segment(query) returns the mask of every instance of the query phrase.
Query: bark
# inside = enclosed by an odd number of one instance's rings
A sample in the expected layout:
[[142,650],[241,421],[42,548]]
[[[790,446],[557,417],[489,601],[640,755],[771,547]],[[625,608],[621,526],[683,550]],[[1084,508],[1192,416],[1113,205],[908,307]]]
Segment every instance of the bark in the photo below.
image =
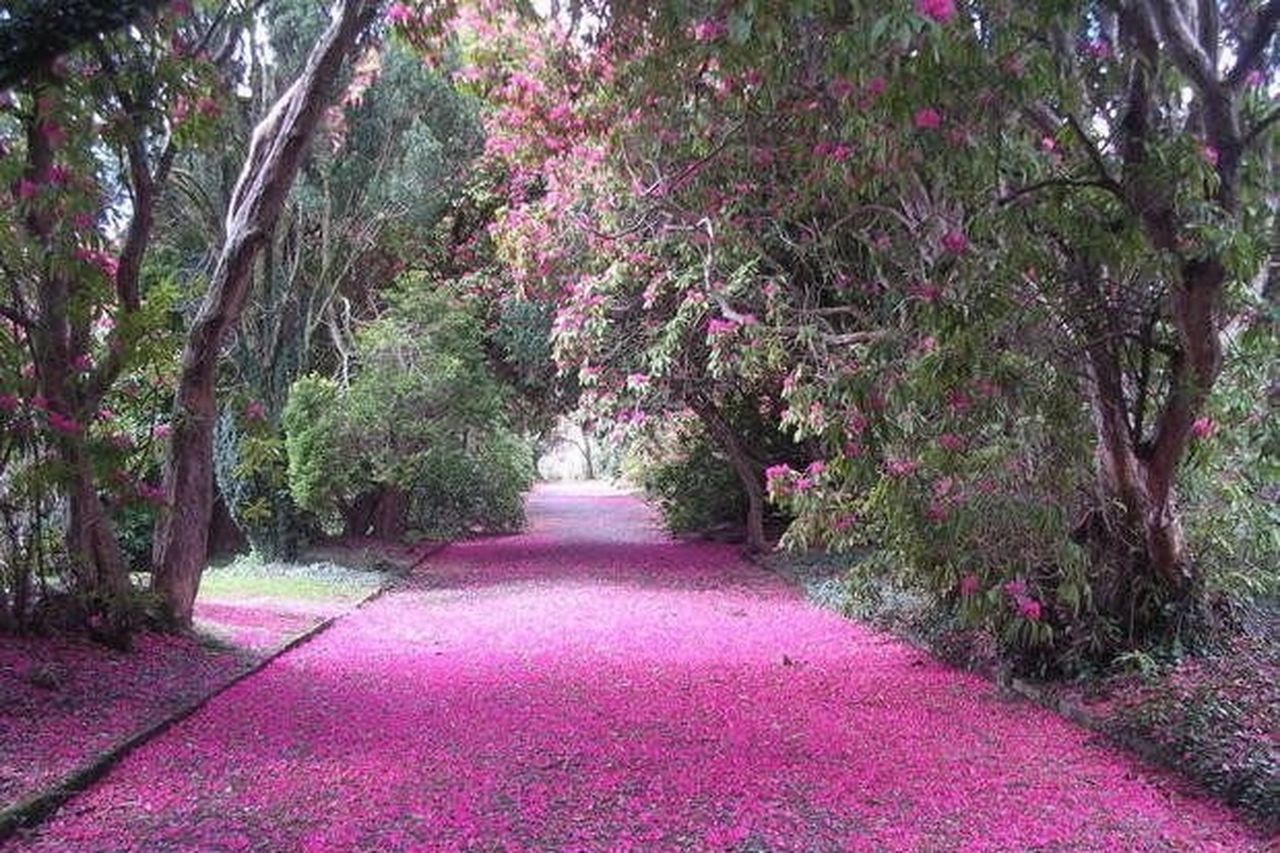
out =
[[747,547],[753,553],[760,553],[768,550],[764,529],[765,495],[763,481],[763,468],[751,455],[732,426],[713,402],[701,397],[691,403],[691,407],[703,422],[714,441],[727,456],[740,482],[748,502],[746,525]]
[[226,334],[238,321],[248,295],[255,258],[270,235],[346,59],[378,6],[365,0],[343,0],[335,9],[334,19],[312,51],[304,71],[255,129],[250,149],[229,206],[225,242],[205,296],[185,343],[164,476],[166,503],[157,523],[154,551],[153,589],[160,595],[175,625],[190,626],[193,605],[207,558],[207,536],[213,500],[213,435],[216,416],[216,378],[218,357]]
[[371,524],[374,537],[386,541],[398,541],[403,537],[406,530],[406,517],[408,505],[408,494],[401,488],[394,486],[387,486],[381,489],[372,513]]
[[[124,557],[99,497],[84,434],[90,413],[96,411],[101,395],[89,382],[85,388],[77,382],[72,366],[76,358],[88,352],[88,330],[86,321],[75,316],[74,305],[82,298],[81,283],[49,263],[44,272],[34,301],[38,320],[28,327],[40,393],[45,397],[48,415],[71,419],[81,431],[60,435],[53,445],[69,476],[65,485],[68,507],[64,536],[77,593],[85,599],[94,633],[113,645],[126,646],[129,632],[128,611],[129,578]],[[28,125],[26,176],[39,182],[54,164],[54,149],[38,127],[49,119],[44,97],[37,97],[35,115]],[[26,218],[25,226],[32,239],[52,253],[57,223],[50,211],[35,206]],[[33,87],[38,94],[54,86],[52,75],[46,74],[46,81]]]

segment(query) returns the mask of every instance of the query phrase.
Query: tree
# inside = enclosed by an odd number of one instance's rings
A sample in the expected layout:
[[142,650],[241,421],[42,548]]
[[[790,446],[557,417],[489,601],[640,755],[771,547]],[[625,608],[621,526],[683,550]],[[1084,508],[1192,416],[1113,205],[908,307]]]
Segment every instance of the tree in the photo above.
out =
[[189,625],[206,555],[206,539],[213,500],[212,442],[216,413],[216,366],[226,332],[238,321],[248,293],[255,257],[269,237],[346,59],[355,49],[359,36],[375,15],[379,4],[359,0],[345,0],[334,7],[332,22],[314,47],[301,74],[257,126],[227,214],[225,242],[205,296],[187,338],[174,409],[174,420],[164,478],[167,503],[157,523],[153,583],[177,625]]
[[[217,39],[235,40],[231,19],[208,22],[167,14],[149,17],[128,31],[100,39],[94,51],[44,62],[5,103],[6,118],[21,130],[20,156],[4,158],[15,201],[3,211],[14,227],[6,232],[15,242],[5,250],[8,298],[2,310],[13,332],[10,342],[27,351],[30,371],[16,383],[40,418],[61,464],[57,479],[67,498],[66,543],[75,589],[88,604],[88,622],[113,643],[127,641],[130,583],[124,559],[102,500],[102,448],[92,426],[103,419],[103,402],[122,373],[131,367],[148,329],[148,303],[142,280],[143,264],[153,237],[155,208],[179,150],[199,135],[181,127],[177,115],[182,105],[200,100],[216,85],[218,63],[226,53],[208,54]],[[117,255],[112,235],[123,215],[123,238]],[[189,53],[178,46],[188,43],[203,46]]]

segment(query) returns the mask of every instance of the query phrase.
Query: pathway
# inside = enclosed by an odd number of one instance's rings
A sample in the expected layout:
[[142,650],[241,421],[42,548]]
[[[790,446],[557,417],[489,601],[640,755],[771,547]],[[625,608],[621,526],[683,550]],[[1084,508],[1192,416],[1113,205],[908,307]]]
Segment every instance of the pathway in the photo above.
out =
[[214,700],[202,711],[135,753],[16,849],[49,850],[932,850],[1263,850],[1263,843],[1217,805],[1182,795],[1167,777],[1143,769],[1060,718],[1024,703],[1006,701],[985,681],[941,666],[905,645],[814,608],[781,580],[739,560],[729,546],[671,543],[640,501],[602,488],[540,487],[531,498],[528,533],[453,545],[399,587]]

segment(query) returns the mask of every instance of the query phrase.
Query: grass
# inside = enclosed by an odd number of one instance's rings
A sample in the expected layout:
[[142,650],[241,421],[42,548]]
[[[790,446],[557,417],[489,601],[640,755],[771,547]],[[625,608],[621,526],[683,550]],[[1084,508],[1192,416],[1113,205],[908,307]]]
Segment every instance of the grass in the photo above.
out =
[[385,582],[386,572],[351,568],[330,562],[298,563],[267,563],[251,555],[241,557],[226,565],[208,570],[201,583],[200,598],[208,600],[241,600],[274,599],[313,602],[328,601],[349,602],[359,600]]

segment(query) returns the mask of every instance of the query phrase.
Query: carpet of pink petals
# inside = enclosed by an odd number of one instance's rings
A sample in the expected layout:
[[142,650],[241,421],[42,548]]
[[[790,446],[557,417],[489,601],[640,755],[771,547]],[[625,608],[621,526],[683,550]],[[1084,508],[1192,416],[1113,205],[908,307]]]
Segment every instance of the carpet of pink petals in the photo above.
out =
[[245,655],[228,650],[213,650],[190,638],[145,633],[135,639],[135,649],[128,653],[116,652],[87,640],[67,637],[0,637],[0,810],[42,792],[120,741],[182,707],[205,696],[228,681],[248,663]]
[[400,586],[216,698],[204,710],[137,751],[35,833],[12,843],[20,850],[609,850],[1263,850],[1267,844],[1217,804],[1194,796],[1041,708],[1003,699],[991,684],[941,665],[899,642],[814,608],[778,578],[743,562],[729,546],[671,543],[638,500],[625,495],[543,486],[532,496],[529,533],[451,546]]
[[0,637],[0,809],[13,806],[53,786],[123,740],[220,689],[236,675],[274,649],[328,617],[352,608],[350,601],[201,601],[196,604],[197,628],[227,644],[225,649],[210,648],[194,638],[148,633],[136,637],[133,650],[124,654],[76,637]]

